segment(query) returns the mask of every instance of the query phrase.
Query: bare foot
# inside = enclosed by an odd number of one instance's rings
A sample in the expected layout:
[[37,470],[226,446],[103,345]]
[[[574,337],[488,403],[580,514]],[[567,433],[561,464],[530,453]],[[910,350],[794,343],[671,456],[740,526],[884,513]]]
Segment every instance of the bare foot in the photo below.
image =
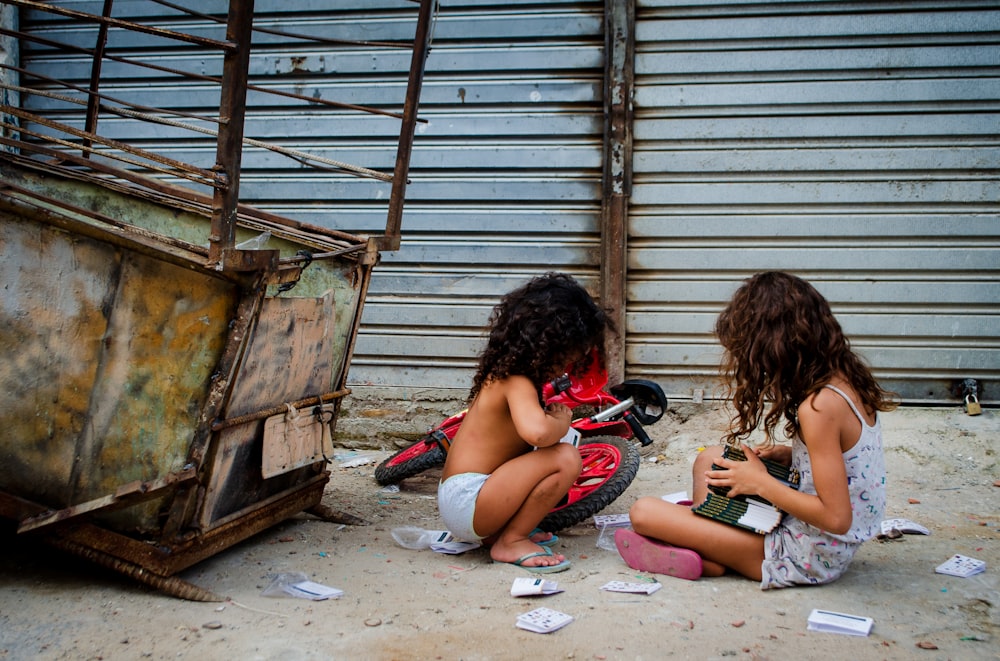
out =
[[544,531],[540,531],[528,537],[532,542],[539,543],[548,541],[553,538],[553,533]]
[[707,560],[703,556],[702,561],[702,575],[708,577],[715,577],[722,576],[726,573],[727,569],[725,566],[713,561]]
[[523,538],[518,541],[509,542],[498,540],[490,549],[491,558],[497,562],[511,563],[519,560],[525,556],[536,552],[542,554],[527,559],[523,562],[523,566],[530,567],[553,566],[565,562],[565,556],[561,554],[547,554],[548,549],[540,546],[529,539]]
[[[529,536],[529,540],[537,544],[549,541],[555,537],[553,533],[545,531],[539,531]],[[490,547],[497,541],[498,537],[496,534],[483,539],[481,543],[486,547]]]

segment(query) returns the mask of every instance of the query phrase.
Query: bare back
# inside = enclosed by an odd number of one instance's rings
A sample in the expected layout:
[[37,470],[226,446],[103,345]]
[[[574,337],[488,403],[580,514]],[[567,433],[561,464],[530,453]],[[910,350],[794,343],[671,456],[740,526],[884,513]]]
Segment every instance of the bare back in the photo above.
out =
[[557,411],[546,411],[539,402],[537,391],[531,381],[521,375],[485,383],[472,403],[452,443],[442,475],[442,480],[457,474],[469,472],[490,474],[503,464],[535,447],[545,447],[558,442],[568,427],[571,413],[564,407]]

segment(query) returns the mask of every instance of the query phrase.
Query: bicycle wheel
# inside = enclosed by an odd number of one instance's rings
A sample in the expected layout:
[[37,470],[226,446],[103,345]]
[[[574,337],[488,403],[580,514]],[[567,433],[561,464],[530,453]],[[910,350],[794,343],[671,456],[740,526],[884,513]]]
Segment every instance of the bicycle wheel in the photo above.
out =
[[374,477],[380,485],[394,484],[432,468],[443,466],[446,458],[445,453],[432,436],[428,435],[408,447],[393,454],[378,465],[375,470]]
[[549,532],[555,532],[583,521],[605,508],[622,494],[636,476],[641,460],[639,450],[632,441],[613,436],[596,436],[581,440],[579,448],[583,464],[581,473],[564,500],[543,519],[538,527]]

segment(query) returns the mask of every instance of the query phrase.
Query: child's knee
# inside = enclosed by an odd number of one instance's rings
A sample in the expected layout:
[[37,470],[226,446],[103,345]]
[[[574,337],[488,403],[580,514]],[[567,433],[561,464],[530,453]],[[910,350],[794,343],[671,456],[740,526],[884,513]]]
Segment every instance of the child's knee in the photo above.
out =
[[637,530],[644,529],[648,521],[656,516],[655,511],[657,504],[663,504],[661,499],[647,496],[638,499],[631,507],[629,513],[630,522],[633,528]]
[[711,470],[711,464],[721,457],[723,450],[723,446],[711,446],[706,448],[696,456],[692,469],[693,474],[700,477],[706,471]]
[[564,443],[559,443],[556,448],[557,452],[556,454],[558,463],[561,469],[567,472],[573,473],[574,477],[579,474],[582,468],[582,462],[579,450],[570,444]]

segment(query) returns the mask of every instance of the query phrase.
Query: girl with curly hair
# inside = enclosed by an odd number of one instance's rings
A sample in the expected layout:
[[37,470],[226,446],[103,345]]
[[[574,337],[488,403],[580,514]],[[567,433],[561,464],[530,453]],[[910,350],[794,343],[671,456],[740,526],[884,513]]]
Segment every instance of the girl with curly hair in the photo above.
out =
[[541,394],[543,385],[566,372],[581,374],[594,356],[603,367],[605,330],[610,328],[609,319],[578,282],[565,274],[548,273],[505,295],[490,315],[488,343],[482,353],[470,392],[468,410],[448,452],[438,491],[439,511],[446,526],[459,539],[485,542],[493,560],[544,573],[567,570],[571,563],[549,548],[557,539],[535,527],[566,494],[581,470],[580,452],[571,444],[559,442],[568,433],[572,410],[561,404],[542,405]]
[[[619,531],[615,540],[625,560],[634,568],[693,579],[701,575],[716,576],[732,570],[761,583],[761,589],[828,583],[842,576],[860,544],[878,534],[886,500],[882,435],[878,412],[894,409],[893,395],[880,387],[863,361],[854,352],[824,297],[808,282],[787,273],[765,271],[745,281],[717,319],[715,332],[725,351],[722,368],[735,411],[723,442],[743,449],[746,461],[724,459],[722,445],[702,451],[694,462],[692,499],[695,506],[706,500],[709,487],[729,487],[729,496],[743,495],[764,498],[786,514],[777,527],[764,536],[693,513],[692,507],[655,498],[640,498],[629,511],[634,531]],[[798,491],[769,474],[761,458],[774,460],[800,472]],[[762,425],[766,440],[756,449],[745,444],[750,434]],[[779,426],[792,445],[773,443]]]

